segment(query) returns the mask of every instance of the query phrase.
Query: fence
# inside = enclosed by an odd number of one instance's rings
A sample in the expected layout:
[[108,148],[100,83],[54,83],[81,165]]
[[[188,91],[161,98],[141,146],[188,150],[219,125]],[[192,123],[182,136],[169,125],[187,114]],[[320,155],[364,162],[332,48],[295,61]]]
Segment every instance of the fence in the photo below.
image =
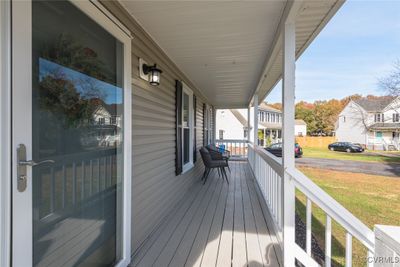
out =
[[336,137],[334,136],[304,136],[302,137],[296,137],[296,142],[299,143],[300,146],[304,148],[327,148],[330,143],[336,142]]

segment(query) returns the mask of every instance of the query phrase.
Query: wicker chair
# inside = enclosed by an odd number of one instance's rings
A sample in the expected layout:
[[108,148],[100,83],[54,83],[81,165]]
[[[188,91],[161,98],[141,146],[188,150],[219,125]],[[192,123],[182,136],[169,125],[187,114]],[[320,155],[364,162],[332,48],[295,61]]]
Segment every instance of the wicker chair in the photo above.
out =
[[212,169],[217,169],[221,173],[223,178],[225,177],[226,180],[228,184],[230,184],[229,183],[225,169],[225,167],[229,167],[229,166],[226,160],[222,159],[212,159],[212,157],[209,151],[204,147],[200,148],[200,152],[203,162],[205,166],[205,170],[203,174],[202,180],[204,180],[203,184],[205,184],[209,174]]
[[217,147],[212,145],[210,145],[206,146],[206,148],[209,152],[213,160],[222,160],[226,161],[229,172],[231,172],[229,165],[230,153],[230,151],[226,150],[225,149],[221,151],[222,150]]

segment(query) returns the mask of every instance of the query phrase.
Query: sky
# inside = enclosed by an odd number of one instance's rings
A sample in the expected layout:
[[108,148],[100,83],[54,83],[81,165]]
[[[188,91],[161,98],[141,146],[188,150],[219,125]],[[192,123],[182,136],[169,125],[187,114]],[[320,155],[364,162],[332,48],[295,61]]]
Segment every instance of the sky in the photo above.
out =
[[[296,102],[303,101],[312,102],[316,100],[327,100],[333,98],[340,99],[349,95],[356,94],[369,95],[367,94],[382,95],[386,93],[378,85],[378,79],[386,76],[392,71],[395,60],[400,60],[400,1],[364,1],[348,0],[326,26],[298,60],[296,64]],[[281,83],[279,83],[265,100],[270,103],[281,102]]]
[[40,71],[39,75],[41,80],[48,75],[52,76],[56,73],[65,76],[65,78],[74,83],[75,88],[81,93],[86,92],[91,88],[95,88],[95,91],[91,92],[96,96],[90,95],[90,97],[101,97],[103,101],[107,104],[121,104],[123,96],[122,95],[122,88],[113,85],[94,78],[85,74],[63,66],[48,60],[41,58],[39,60]]

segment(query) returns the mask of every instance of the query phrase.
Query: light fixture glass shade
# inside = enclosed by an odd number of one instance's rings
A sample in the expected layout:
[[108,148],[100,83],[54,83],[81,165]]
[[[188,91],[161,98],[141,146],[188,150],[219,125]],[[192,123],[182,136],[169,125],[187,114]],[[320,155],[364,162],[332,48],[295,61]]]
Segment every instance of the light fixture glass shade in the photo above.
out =
[[160,71],[157,69],[153,69],[155,70],[150,71],[150,78],[149,76],[150,80],[149,81],[151,85],[159,85],[160,83]]
[[152,65],[154,66],[149,66],[145,64],[143,66],[143,70],[144,74],[148,75],[149,79],[149,83],[152,85],[157,86],[160,84],[160,78],[162,71],[159,69],[158,69],[156,64]]

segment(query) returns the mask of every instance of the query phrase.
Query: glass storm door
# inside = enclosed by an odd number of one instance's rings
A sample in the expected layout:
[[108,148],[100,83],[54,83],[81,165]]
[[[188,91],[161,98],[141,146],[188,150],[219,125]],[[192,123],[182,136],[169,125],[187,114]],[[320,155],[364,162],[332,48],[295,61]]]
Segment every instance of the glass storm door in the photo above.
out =
[[[68,1],[15,1],[13,15],[15,36],[13,40],[13,89],[13,143],[15,150],[15,172],[13,194],[13,265],[18,266],[105,266],[116,265],[126,258],[124,237],[124,183],[125,139],[126,91],[124,54],[127,50],[126,39],[122,40],[108,30],[117,28],[101,11],[88,1],[75,4]],[[114,26],[107,29],[98,20],[107,21]]]

